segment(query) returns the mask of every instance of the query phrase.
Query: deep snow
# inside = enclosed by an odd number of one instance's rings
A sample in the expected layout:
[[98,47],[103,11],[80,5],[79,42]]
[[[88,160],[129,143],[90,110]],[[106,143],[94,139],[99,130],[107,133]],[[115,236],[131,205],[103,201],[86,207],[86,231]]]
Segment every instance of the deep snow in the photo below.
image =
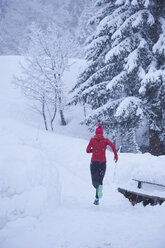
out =
[[[0,100],[0,211],[0,248],[107,248],[165,248],[165,223],[164,219],[165,213],[165,204],[153,207],[149,206],[145,207],[140,204],[133,207],[117,190],[118,185],[126,185],[130,187],[135,187],[131,181],[133,177],[147,178],[165,183],[165,156],[154,157],[149,154],[119,154],[119,160],[116,166],[116,174],[114,174],[115,165],[112,152],[107,151],[107,170],[104,182],[104,195],[99,206],[93,206],[95,192],[91,185],[90,170],[89,172],[90,155],[85,153],[85,150],[91,135],[86,128],[79,125],[80,115],[80,109],[68,110],[67,117],[70,121],[67,127],[63,128],[56,122],[55,133],[45,132],[39,116],[32,112],[28,101],[11,83],[13,74],[19,74],[18,57],[0,57],[0,87],[1,91]],[[66,76],[69,84],[73,84],[80,66],[84,66],[84,62],[76,61]],[[160,193],[165,195],[165,191]]]

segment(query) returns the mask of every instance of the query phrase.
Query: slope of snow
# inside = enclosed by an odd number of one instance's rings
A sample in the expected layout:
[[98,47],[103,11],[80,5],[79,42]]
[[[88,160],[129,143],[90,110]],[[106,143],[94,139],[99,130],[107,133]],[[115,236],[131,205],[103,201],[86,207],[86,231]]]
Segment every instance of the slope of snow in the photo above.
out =
[[[40,124],[40,118],[30,111],[27,100],[23,97],[19,91],[11,86],[12,74],[19,73],[18,64],[18,58],[12,57],[1,57],[0,62],[0,86],[1,90],[0,103],[1,107],[0,112],[0,223],[0,248],[7,248],[83,248],[164,248],[165,240],[165,224],[164,220],[165,210],[165,204],[153,207],[149,206],[144,207],[140,203],[134,207],[116,190],[119,185],[130,185],[131,179],[136,176],[158,180],[163,183],[165,176],[164,170],[165,162],[165,156],[154,157],[149,154],[119,154],[119,160],[115,168],[112,152],[107,151],[107,170],[104,182],[104,195],[100,202],[100,206],[93,206],[95,191],[91,184],[89,165],[90,161],[90,155],[85,153],[90,135],[85,127],[81,127],[78,123],[80,111],[75,109],[68,126],[63,129],[56,124],[56,133],[45,132]],[[68,74],[72,82],[74,70]],[[81,138],[86,136],[86,140]]]

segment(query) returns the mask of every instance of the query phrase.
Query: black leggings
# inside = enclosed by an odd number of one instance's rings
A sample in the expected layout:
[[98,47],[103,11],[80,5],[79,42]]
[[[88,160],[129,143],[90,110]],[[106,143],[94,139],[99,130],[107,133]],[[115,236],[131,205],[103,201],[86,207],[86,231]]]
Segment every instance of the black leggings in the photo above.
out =
[[98,198],[97,192],[97,188],[100,187],[98,186],[103,184],[103,180],[106,170],[106,162],[92,161],[90,165],[91,176],[92,180],[92,184],[96,190],[96,198]]

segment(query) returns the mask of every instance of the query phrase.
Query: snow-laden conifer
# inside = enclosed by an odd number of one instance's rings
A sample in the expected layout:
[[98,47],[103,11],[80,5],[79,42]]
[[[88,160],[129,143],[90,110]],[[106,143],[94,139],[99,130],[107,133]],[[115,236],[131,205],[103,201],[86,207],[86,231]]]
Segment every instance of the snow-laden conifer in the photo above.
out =
[[152,49],[155,59],[150,65],[147,72],[143,77],[141,82],[141,86],[139,92],[144,103],[144,107],[146,114],[148,118],[150,146],[150,152],[156,155],[165,153],[165,142],[164,144],[165,136],[165,19],[161,17],[157,20],[159,21],[161,33],[157,41],[154,45]]
[[[119,0],[115,1],[105,0],[99,0],[96,3],[100,10],[96,16],[92,18],[91,22],[97,25],[94,34],[89,37],[86,43],[86,57],[88,61],[88,68],[81,74],[77,83],[73,90],[74,94],[73,103],[81,102],[83,105],[87,104],[91,106],[91,112],[86,118],[85,123],[92,129],[99,123],[103,124],[104,129],[114,137],[120,137],[123,145],[123,150],[129,151],[124,144],[129,143],[130,151],[138,151],[139,149],[136,140],[136,130],[142,122],[148,118],[148,110],[145,105],[145,100],[139,93],[139,89],[146,83],[142,83],[143,79],[148,73],[153,63],[157,63],[160,57],[155,55],[157,50],[163,50],[159,44],[163,44],[163,35],[159,35],[159,21],[155,12],[156,5],[155,1],[141,0]],[[123,111],[119,111],[124,105]],[[132,134],[130,138],[130,133]]]

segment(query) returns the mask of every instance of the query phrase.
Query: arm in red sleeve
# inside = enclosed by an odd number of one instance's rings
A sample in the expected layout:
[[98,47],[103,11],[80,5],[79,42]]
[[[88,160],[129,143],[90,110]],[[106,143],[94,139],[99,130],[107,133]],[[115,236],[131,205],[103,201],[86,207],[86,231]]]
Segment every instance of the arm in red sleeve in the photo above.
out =
[[86,149],[87,154],[88,153],[92,153],[92,139],[91,139]]
[[114,158],[116,161],[117,162],[118,161],[118,157],[117,152],[115,146],[111,141],[107,139],[107,145],[109,145],[112,149],[114,154]]

